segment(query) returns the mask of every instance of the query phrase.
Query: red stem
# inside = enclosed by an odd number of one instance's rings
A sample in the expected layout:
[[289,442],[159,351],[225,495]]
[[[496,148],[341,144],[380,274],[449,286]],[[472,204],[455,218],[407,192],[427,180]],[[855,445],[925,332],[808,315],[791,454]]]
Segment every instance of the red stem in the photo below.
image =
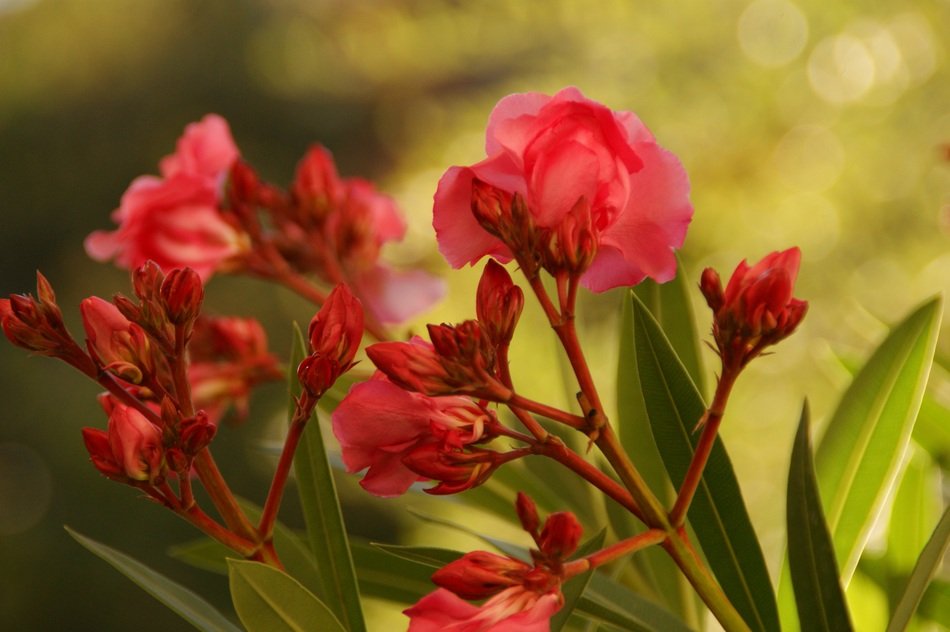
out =
[[304,392],[296,407],[272,481],[261,516],[258,531],[262,539],[265,543],[270,541],[272,537],[277,515],[296,449],[317,401]]
[[578,416],[533,400],[528,399],[517,394],[513,393],[505,402],[510,407],[515,407],[538,414],[576,429],[582,430],[586,429],[588,425],[584,418]]
[[645,532],[620,541],[583,558],[566,563],[563,568],[566,579],[613,561],[621,557],[660,543],[666,540],[668,536],[667,532],[659,529],[651,529]]
[[713,402],[698,423],[697,428],[702,427],[702,433],[697,443],[688,469],[680,488],[675,502],[670,514],[670,520],[674,527],[680,527],[685,523],[687,512],[697,490],[710,455],[715,443],[719,426],[722,420],[728,398],[739,372],[726,368],[718,382]]

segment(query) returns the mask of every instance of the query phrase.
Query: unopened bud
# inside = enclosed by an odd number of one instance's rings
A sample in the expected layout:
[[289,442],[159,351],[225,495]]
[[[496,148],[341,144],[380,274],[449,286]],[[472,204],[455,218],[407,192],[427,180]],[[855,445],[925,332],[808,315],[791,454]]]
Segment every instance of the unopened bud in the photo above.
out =
[[700,283],[700,289],[710,309],[715,313],[721,309],[724,303],[724,294],[719,274],[712,267],[707,267],[702,273]]
[[196,415],[182,420],[180,424],[180,445],[185,454],[191,456],[195,455],[209,445],[216,433],[217,427],[209,419],[207,414],[203,411],[199,411]]
[[538,540],[538,545],[542,553],[551,560],[564,560],[575,552],[579,543],[583,530],[579,522],[572,512],[558,512],[549,515],[545,523]]
[[160,295],[165,312],[170,322],[179,325],[193,322],[200,311],[203,298],[203,289],[201,278],[192,268],[173,269],[165,278],[160,289]]
[[524,530],[536,538],[537,532],[540,522],[537,508],[533,500],[526,494],[522,492],[518,492],[515,505],[517,514]]
[[496,346],[506,345],[510,342],[524,306],[524,293],[513,281],[505,268],[493,260],[489,260],[484,269],[478,286],[476,300],[476,311],[479,323]]
[[417,447],[402,458],[403,464],[410,470],[423,477],[437,481],[437,486],[424,490],[431,495],[444,495],[458,493],[482,484],[488,479],[496,468],[493,458],[494,452],[487,450],[479,450],[471,452],[459,452],[442,449],[438,444],[428,443]]
[[521,584],[525,575],[532,569],[524,562],[512,558],[483,551],[473,551],[437,570],[432,576],[433,583],[454,593],[463,599],[476,600],[488,598],[511,586]]

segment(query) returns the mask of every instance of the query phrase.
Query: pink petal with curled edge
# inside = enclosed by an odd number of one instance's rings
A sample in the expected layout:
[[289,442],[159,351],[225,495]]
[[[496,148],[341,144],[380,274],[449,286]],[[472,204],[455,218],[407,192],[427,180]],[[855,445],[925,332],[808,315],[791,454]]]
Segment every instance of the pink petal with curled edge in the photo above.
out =
[[446,290],[445,282],[440,278],[420,270],[397,271],[383,265],[377,265],[367,271],[353,282],[357,291],[365,301],[366,307],[381,323],[402,323],[430,308],[444,297]]
[[208,114],[199,121],[187,125],[183,134],[177,142],[175,154],[167,156],[160,161],[160,171],[165,178],[179,173],[187,173],[216,179],[232,165],[239,156],[239,152],[235,144],[227,120],[216,114]]
[[645,163],[643,169],[631,175],[630,185],[631,191],[628,206],[602,235],[601,243],[617,248],[629,263],[640,268],[646,275],[660,282],[668,281],[675,276],[676,261],[672,250],[682,245],[693,211],[689,198],[689,184],[685,171],[677,158],[671,153],[652,143],[640,143],[635,148]]
[[545,104],[550,101],[550,97],[541,93],[530,92],[511,94],[501,99],[493,109],[489,117],[486,133],[486,155],[490,156],[505,150],[520,156],[531,137],[525,135],[532,119]]
[[591,265],[581,278],[581,284],[592,292],[599,293],[617,287],[633,286],[641,282],[647,276],[636,265],[627,261],[619,250],[611,246],[601,245],[595,258]]

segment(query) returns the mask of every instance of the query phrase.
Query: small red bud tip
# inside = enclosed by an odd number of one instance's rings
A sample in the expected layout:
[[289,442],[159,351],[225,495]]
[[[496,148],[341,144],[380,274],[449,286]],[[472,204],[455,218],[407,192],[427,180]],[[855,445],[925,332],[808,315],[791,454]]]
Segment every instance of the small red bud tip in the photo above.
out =
[[709,307],[716,313],[723,306],[724,300],[723,290],[720,278],[717,272],[712,268],[705,268],[701,276],[700,287],[701,291]]
[[160,295],[161,285],[166,278],[160,266],[154,260],[148,260],[133,271],[132,276],[133,291],[137,297],[144,302],[156,298]]
[[318,221],[326,216],[331,209],[342,201],[344,186],[339,176],[331,153],[324,147],[316,145],[311,147],[298,165],[291,191],[294,200],[309,216]]
[[540,522],[537,508],[533,500],[523,492],[518,492],[515,505],[518,517],[524,530],[534,537],[537,537],[537,532]]
[[204,294],[201,279],[195,271],[190,268],[173,269],[163,281],[160,288],[161,301],[169,321],[175,324],[180,325],[193,322],[200,312]]
[[475,178],[472,182],[471,210],[479,224],[489,232],[500,237],[505,230],[504,224],[511,219],[513,195],[508,192]]
[[506,345],[510,342],[524,306],[524,294],[520,287],[514,284],[507,270],[491,258],[485,267],[477,289],[476,302],[476,311],[479,324],[496,346]]

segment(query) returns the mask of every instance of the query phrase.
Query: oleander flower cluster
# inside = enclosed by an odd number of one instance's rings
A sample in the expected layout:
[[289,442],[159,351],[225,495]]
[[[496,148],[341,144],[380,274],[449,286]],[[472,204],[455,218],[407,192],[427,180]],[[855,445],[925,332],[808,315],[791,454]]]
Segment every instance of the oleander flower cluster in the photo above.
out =
[[[469,319],[427,325],[425,338],[396,328],[433,305],[444,293],[444,283],[425,269],[396,269],[385,262],[384,245],[403,238],[407,226],[394,200],[366,179],[340,176],[328,149],[315,144],[302,158],[287,188],[263,181],[238,149],[225,118],[212,114],[187,126],[173,154],[159,160],[158,173],[133,180],[112,216],[116,229],[95,231],[84,243],[89,256],[129,269],[133,294],[85,298],[79,306],[85,337],[78,341],[67,329],[51,284],[39,273],[35,295],[15,294],[0,300],[0,325],[13,345],[64,361],[98,384],[105,421],[80,431],[93,466],[106,478],[134,487],[237,555],[283,573],[290,568],[275,542],[280,506],[296,458],[316,445],[303,433],[320,433],[315,411],[325,407],[346,473],[363,473],[359,485],[374,496],[390,498],[422,491],[435,496],[460,495],[495,481],[494,494],[513,494],[518,521],[533,543],[529,549],[462,553],[431,574],[436,589],[405,610],[410,631],[543,632],[576,597],[565,586],[651,546],[662,548],[725,628],[743,629],[743,618],[695,550],[685,519],[713,447],[730,388],[748,362],[795,331],[808,307],[793,295],[801,255],[797,248],[768,255],[754,266],[741,262],[724,288],[714,269],[704,271],[700,288],[712,312],[712,336],[722,365],[713,406],[698,421],[695,449],[670,511],[640,476],[605,407],[576,325],[579,292],[631,287],[643,281],[670,282],[677,274],[676,250],[683,245],[693,213],[685,169],[632,112],[614,111],[568,87],[552,96],[530,93],[505,96],[488,116],[484,160],[447,169],[435,189],[432,221],[439,250],[453,268],[485,262]],[[290,375],[291,409],[267,497],[255,513],[232,491],[210,451],[225,419],[255,423],[254,389]],[[218,316],[204,309],[204,287],[217,274],[248,275],[276,283],[311,301],[315,309],[294,364],[285,372],[260,323],[248,315]],[[534,300],[551,327],[577,392],[576,407],[550,404],[525,391],[510,357],[527,302]],[[584,530],[576,510],[548,511],[543,522],[535,502],[499,471],[526,472],[542,459],[604,498],[617,518],[612,529],[581,543]],[[345,540],[324,550],[337,565],[316,570],[334,577],[322,586],[287,585],[297,603],[319,603],[331,615],[327,629],[361,630],[355,576],[340,576],[353,562]],[[309,451],[306,464],[295,470],[300,486],[305,514],[323,506],[322,523],[341,526],[310,538],[310,547],[342,534],[342,518],[329,474],[321,487],[306,487],[315,462]],[[236,613],[247,626],[255,619],[235,592]],[[339,380],[361,362],[366,369],[344,389]],[[637,524],[626,533],[616,524]]]

